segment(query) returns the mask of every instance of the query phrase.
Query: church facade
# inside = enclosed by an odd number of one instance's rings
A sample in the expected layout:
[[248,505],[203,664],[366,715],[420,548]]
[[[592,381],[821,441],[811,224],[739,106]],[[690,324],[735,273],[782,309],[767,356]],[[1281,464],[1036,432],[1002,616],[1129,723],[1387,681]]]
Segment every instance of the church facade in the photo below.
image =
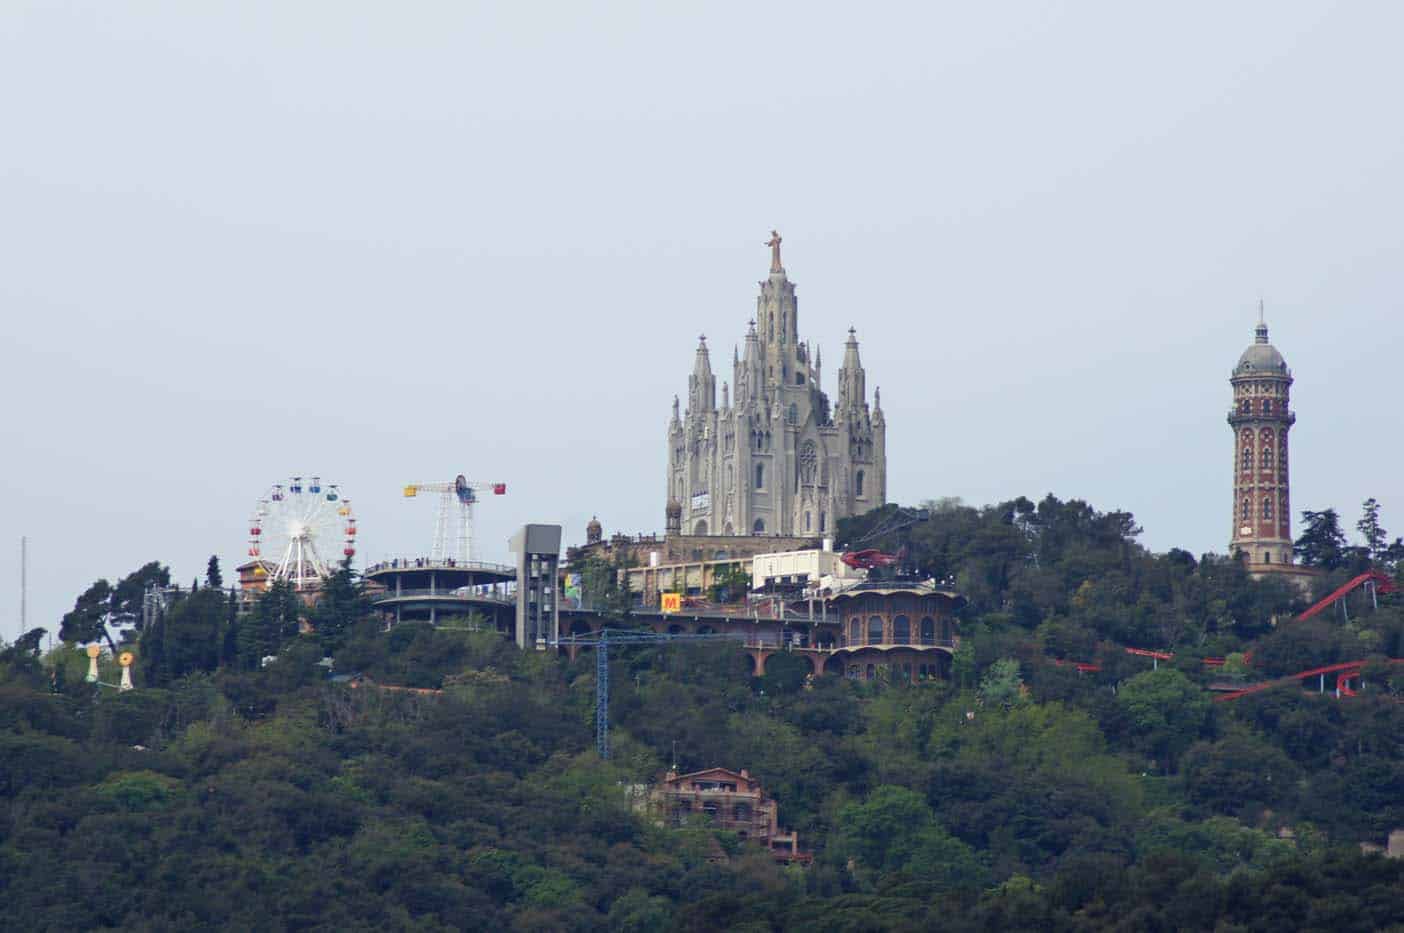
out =
[[799,340],[796,291],[781,262],[779,234],[771,234],[772,263],[768,278],[761,282],[755,318],[750,322],[743,349],[734,349],[732,381],[722,383],[720,403],[705,336],[698,340],[685,411],[676,396],[667,431],[667,529],[670,534],[709,535],[822,535],[831,533],[838,519],[867,512],[886,503],[885,419],[877,390],[870,409],[855,331],[850,328],[838,377],[837,398],[833,405],[822,389],[821,351]]

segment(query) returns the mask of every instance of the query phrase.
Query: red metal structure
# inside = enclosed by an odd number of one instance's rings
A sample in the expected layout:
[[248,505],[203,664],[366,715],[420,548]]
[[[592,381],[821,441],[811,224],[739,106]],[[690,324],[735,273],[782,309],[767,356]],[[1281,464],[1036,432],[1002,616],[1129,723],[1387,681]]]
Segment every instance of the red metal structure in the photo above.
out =
[[1354,578],[1331,593],[1296,617],[1295,621],[1304,621],[1316,615],[1357,589],[1364,587],[1373,587],[1375,593],[1381,594],[1394,592],[1399,588],[1393,579],[1378,571],[1372,570]]
[[[1315,677],[1320,677],[1324,689],[1325,675],[1336,674],[1336,691],[1339,696],[1354,696],[1358,693],[1348,683],[1359,677],[1363,666],[1366,662],[1364,659],[1334,664],[1302,671],[1291,675],[1223,694],[1214,698],[1214,702],[1225,702]],[[1404,659],[1390,659],[1391,664],[1404,664]]]
[[856,569],[870,570],[874,568],[891,566],[897,563],[900,559],[898,555],[888,554],[876,549],[867,549],[859,551],[843,553],[840,558],[843,563]]

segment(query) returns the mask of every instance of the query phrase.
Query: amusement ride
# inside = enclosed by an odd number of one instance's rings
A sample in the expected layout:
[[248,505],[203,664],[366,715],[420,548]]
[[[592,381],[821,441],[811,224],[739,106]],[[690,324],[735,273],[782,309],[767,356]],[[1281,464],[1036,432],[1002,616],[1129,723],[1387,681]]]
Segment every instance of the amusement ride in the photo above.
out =
[[[350,500],[343,497],[337,484],[324,484],[319,476],[294,476],[286,483],[273,484],[258,501],[250,521],[249,557],[264,564],[270,579],[287,581],[297,590],[316,588],[331,575],[342,558],[349,559],[355,554],[356,522]],[[338,540],[342,542],[340,558],[335,553]]]

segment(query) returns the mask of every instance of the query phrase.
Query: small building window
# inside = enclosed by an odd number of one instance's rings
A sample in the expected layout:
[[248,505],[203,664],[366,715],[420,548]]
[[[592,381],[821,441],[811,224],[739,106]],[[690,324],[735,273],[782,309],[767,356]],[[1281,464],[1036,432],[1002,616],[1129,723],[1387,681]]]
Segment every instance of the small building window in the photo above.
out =
[[826,513],[822,511],[819,514],[819,532],[822,533],[826,532]]
[[935,644],[936,632],[934,620],[929,617],[921,619],[920,626],[920,643],[925,646],[931,646]]
[[1264,497],[1262,504],[1262,518],[1266,520],[1271,520],[1273,516],[1273,501],[1271,497]]
[[848,641],[850,646],[857,646],[861,644],[861,637],[862,633],[861,620],[855,617],[850,620]]
[[1272,551],[1265,551],[1263,555],[1263,563],[1268,564],[1272,563]]
[[903,615],[899,615],[893,618],[893,633],[892,640],[894,644],[909,644],[911,635],[910,626],[910,622],[907,616]]
[[871,616],[868,622],[868,644],[873,645],[884,644],[884,621],[882,617],[878,616]]
[[865,495],[865,478],[864,471],[860,469],[855,473],[855,495],[861,497]]
[[754,488],[759,490],[764,488],[765,471],[763,462],[755,464],[755,481]]
[[804,521],[803,519],[805,533],[811,531],[811,522],[812,518],[810,512],[806,511],[804,514]]

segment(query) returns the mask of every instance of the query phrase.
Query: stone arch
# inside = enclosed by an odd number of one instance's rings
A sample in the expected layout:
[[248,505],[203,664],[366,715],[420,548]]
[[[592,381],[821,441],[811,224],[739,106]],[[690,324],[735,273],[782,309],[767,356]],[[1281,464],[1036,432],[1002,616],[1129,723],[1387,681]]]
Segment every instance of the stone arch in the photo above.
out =
[[696,522],[693,529],[693,535],[706,536],[708,533],[708,525],[706,519],[701,519]]
[[573,636],[580,635],[587,635],[592,634],[593,630],[589,622],[583,619],[578,618],[571,622],[568,630],[568,634]]
[[735,534],[734,527],[732,523],[728,521],[724,526],[724,535],[731,536]]
[[815,633],[812,640],[815,647],[823,649],[833,649],[836,645],[837,639],[835,633],[828,629],[824,629]]

